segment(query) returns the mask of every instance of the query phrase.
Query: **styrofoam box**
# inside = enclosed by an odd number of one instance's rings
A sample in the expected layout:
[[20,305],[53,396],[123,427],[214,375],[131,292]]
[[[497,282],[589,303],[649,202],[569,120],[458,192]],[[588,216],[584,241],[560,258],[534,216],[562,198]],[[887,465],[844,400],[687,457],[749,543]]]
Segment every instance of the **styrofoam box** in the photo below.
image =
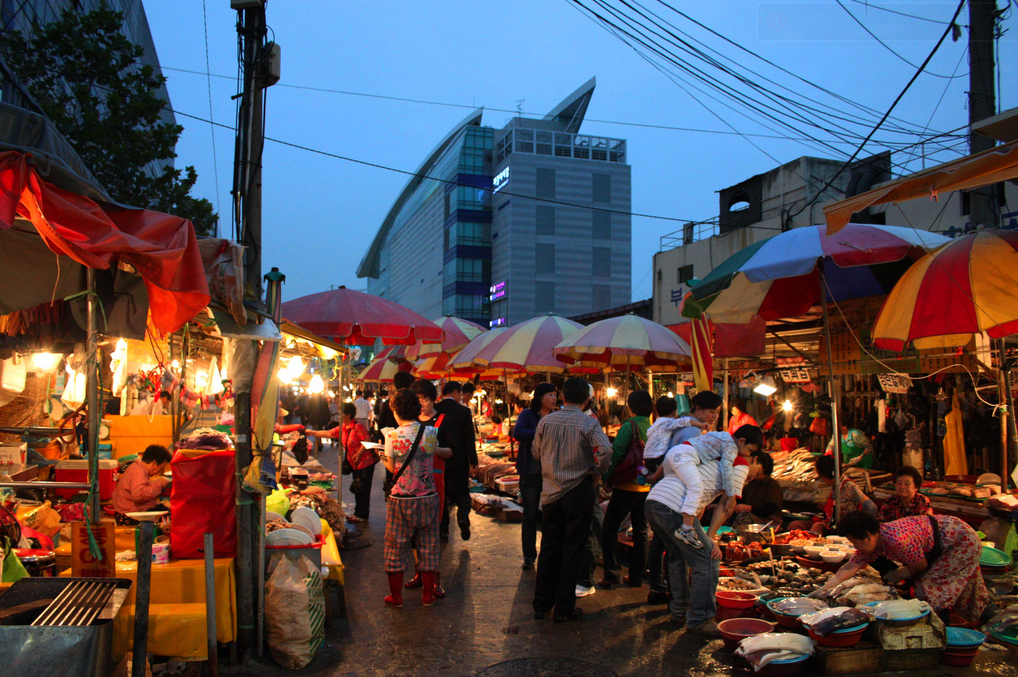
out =
[[20,472],[23,468],[26,462],[26,452],[23,447],[9,446],[0,447],[0,473],[13,473]]

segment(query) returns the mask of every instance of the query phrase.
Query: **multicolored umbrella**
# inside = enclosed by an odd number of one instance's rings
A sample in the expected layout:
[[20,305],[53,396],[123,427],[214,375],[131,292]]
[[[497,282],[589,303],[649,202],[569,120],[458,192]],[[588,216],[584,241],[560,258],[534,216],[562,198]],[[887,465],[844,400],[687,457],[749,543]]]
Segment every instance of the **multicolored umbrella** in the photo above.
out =
[[820,303],[820,262],[829,297],[835,301],[887,294],[913,262],[932,249],[951,241],[942,235],[903,227],[863,224],[849,224],[835,235],[826,236],[826,225],[793,229],[746,247],[722,263],[693,288],[683,305],[682,314],[687,317],[697,318],[706,313],[714,322],[746,324],[757,314],[767,321],[801,315]]
[[[481,335],[469,343],[457,356],[451,365],[454,369],[477,368],[504,370],[508,373],[526,372],[564,372],[567,366],[555,357],[553,350],[557,345],[584,327],[580,324],[559,316],[549,315],[521,322],[497,333],[493,330]],[[484,345],[479,345],[483,339]]]
[[919,260],[904,274],[890,293],[876,320],[873,332],[876,347],[900,351],[910,343],[917,349],[944,348],[963,346],[976,334],[986,332],[992,338],[1001,338],[1018,332],[1018,231],[984,230],[955,239]]
[[689,345],[673,332],[659,324],[635,315],[626,315],[600,321],[579,330],[558,344],[553,350],[558,359],[569,365],[616,371],[678,371],[682,366],[689,367],[691,350]]
[[428,342],[420,341],[407,348],[407,356],[409,360],[415,361],[428,357],[436,356],[444,353],[448,356],[462,348],[474,338],[487,330],[483,327],[467,320],[451,316],[445,316],[432,322],[444,330],[445,336],[441,342]]
[[444,331],[426,318],[400,305],[380,297],[342,287],[302,297],[281,304],[283,317],[319,335],[347,345],[368,345],[380,338],[385,345],[411,345],[418,341],[443,341]]
[[363,370],[360,373],[354,380],[360,382],[382,382],[387,383],[392,382],[395,374],[401,371],[409,372],[414,367],[413,363],[406,361],[399,362],[395,361],[385,354],[380,354]]

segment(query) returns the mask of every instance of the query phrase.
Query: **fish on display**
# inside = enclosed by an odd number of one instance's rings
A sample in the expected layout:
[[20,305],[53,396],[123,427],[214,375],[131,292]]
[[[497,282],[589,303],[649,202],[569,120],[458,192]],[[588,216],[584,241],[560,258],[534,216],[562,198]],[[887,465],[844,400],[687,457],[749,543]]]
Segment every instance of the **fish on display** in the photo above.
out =
[[929,612],[932,608],[927,602],[920,600],[891,600],[887,601],[882,601],[870,608],[875,617],[884,620],[897,620],[913,618],[921,616]]
[[1018,604],[1008,607],[994,616],[986,623],[985,628],[1004,634],[1004,631],[1013,627],[1018,626]]
[[870,621],[870,615],[859,609],[843,606],[823,610],[810,614],[800,616],[799,620],[805,625],[809,627],[820,637],[824,637],[835,631],[858,626],[862,623]]
[[794,633],[767,633],[742,639],[734,654],[748,659],[755,672],[774,660],[784,660],[812,654],[814,649],[814,643],[810,638]]
[[821,609],[827,608],[827,603],[820,600],[803,597],[790,597],[773,603],[771,608],[784,614],[788,615],[797,616],[808,613],[812,613]]

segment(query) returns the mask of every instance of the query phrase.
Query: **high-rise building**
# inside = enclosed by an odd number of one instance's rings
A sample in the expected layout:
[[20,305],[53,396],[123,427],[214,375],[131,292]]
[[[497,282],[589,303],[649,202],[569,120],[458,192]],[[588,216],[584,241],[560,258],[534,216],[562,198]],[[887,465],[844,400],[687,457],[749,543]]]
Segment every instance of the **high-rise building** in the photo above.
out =
[[516,116],[499,130],[481,125],[483,109],[477,110],[455,127],[425,160],[397,198],[357,270],[358,277],[368,277],[368,291],[399,303],[428,317],[454,315],[488,326],[510,325],[540,314],[578,315],[630,302],[631,272],[631,177],[624,140],[587,136],[578,133],[596,82],[591,79],[540,120]]

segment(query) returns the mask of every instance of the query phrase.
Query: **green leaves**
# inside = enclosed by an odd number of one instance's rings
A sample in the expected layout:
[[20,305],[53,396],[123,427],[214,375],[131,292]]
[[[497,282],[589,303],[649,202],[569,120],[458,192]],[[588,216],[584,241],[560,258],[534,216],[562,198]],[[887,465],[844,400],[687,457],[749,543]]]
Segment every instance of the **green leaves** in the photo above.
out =
[[114,200],[131,206],[154,209],[190,219],[199,235],[213,235],[218,217],[208,200],[189,195],[198,175],[192,165],[180,170],[170,165],[176,157],[174,147],[183,128],[162,118],[167,104],[159,91],[166,78],[141,61],[145,51],[122,34],[123,14],[104,8],[82,14],[67,10],[53,23],[35,26],[31,33],[6,32],[1,39],[4,58],[45,113],[67,139]]

